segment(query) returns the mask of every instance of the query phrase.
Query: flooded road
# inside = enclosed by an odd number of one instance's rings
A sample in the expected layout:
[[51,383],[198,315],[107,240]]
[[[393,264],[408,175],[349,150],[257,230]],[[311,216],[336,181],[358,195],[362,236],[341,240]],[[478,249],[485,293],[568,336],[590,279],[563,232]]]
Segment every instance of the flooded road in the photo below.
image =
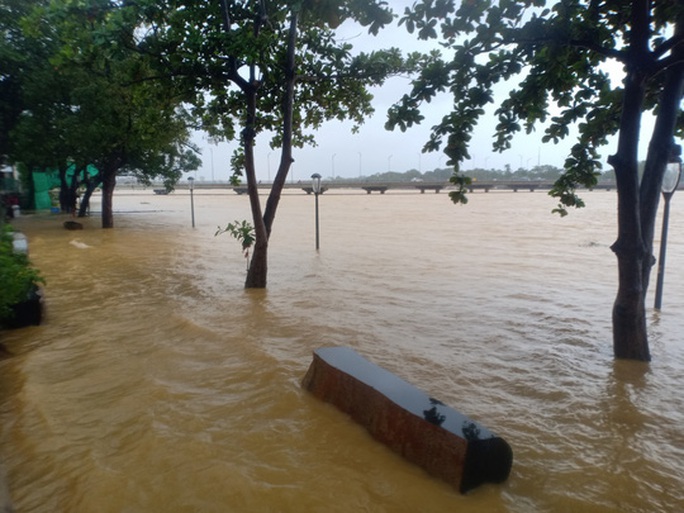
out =
[[[678,512],[684,509],[684,214],[677,197],[673,198],[662,313],[649,312],[652,364],[613,361],[610,313],[617,286],[616,260],[609,248],[616,236],[614,191],[586,193],[587,208],[562,219],[549,213],[556,203],[542,192],[475,192],[467,206],[453,206],[445,194],[329,192],[321,196],[321,252],[315,253],[313,197],[291,192],[283,197],[272,235],[268,290],[244,291],[245,262],[237,242],[226,235],[214,237],[217,225],[249,218],[248,199],[228,191],[194,191],[196,229],[190,227],[190,200],[186,190],[166,196],[120,190],[115,197],[115,230],[100,230],[98,216],[86,220],[83,232],[66,232],[61,215],[25,216],[14,224],[28,235],[31,259],[47,278],[45,324],[0,335],[13,357],[0,361],[0,452],[17,512],[83,513],[280,512],[441,512],[448,511],[525,513],[590,512]],[[393,454],[341,413],[311,397],[299,387],[316,347],[345,345],[483,424],[513,446],[514,464],[510,479],[502,485],[486,485],[464,496]]]

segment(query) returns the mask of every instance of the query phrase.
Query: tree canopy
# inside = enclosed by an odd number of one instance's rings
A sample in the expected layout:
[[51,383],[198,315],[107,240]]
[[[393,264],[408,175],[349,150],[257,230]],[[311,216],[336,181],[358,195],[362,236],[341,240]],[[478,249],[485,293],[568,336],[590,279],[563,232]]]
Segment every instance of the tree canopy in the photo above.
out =
[[[644,75],[644,110],[655,111],[661,96],[665,73],[677,60],[672,50],[681,42],[681,35],[674,35],[674,25],[681,7],[671,2],[641,2],[565,0],[554,2],[540,0],[464,1],[457,9],[456,2],[445,0],[426,0],[405,11],[400,23],[423,39],[438,38],[447,50],[423,56],[420,75],[413,83],[413,88],[390,111],[387,127],[404,129],[423,120],[419,107],[441,93],[448,93],[454,96],[454,110],[443,117],[425,146],[426,151],[443,149],[456,167],[468,157],[470,136],[488,106],[496,104],[495,115],[498,121],[493,138],[493,149],[500,152],[511,148],[516,134],[522,131],[530,133],[542,128],[541,141],[555,143],[571,135],[570,126],[577,125],[579,135],[565,164],[566,175],[553,192],[560,200],[559,211],[565,213],[566,206],[581,206],[582,202],[574,193],[574,185],[592,186],[601,166],[598,151],[620,128],[624,87],[611,77],[609,63],[638,67]],[[642,15],[648,26],[644,48],[637,54],[629,46],[634,37],[632,7]],[[500,83],[510,84],[510,95],[499,103],[493,88]],[[677,127],[678,135],[684,128],[684,122],[680,116]],[[465,197],[456,192],[454,201],[463,201]]]
[[[241,144],[232,159],[235,180],[244,179],[247,183],[255,235],[254,249],[246,281],[246,287],[265,287],[267,272],[267,247],[281,193],[293,159],[293,148],[315,143],[314,132],[324,121],[349,119],[360,125],[373,110],[368,86],[382,84],[388,75],[402,69],[403,61],[398,49],[352,54],[352,45],[336,40],[333,28],[346,21],[358,23],[374,33],[394,18],[383,1],[338,0],[197,2],[193,1],[139,0],[145,29],[138,47],[143,53],[157,59],[159,72],[176,77],[187,91],[193,91],[192,110],[204,129],[217,140],[237,140]],[[257,188],[254,149],[263,134],[274,134],[268,143],[280,152],[280,161],[266,204],[262,207]]]
[[20,27],[6,45],[22,51],[22,65],[8,72],[6,81],[15,83],[20,109],[5,132],[8,136],[7,155],[12,161],[24,163],[29,170],[58,169],[62,175],[71,164],[81,169],[93,164],[100,173],[88,182],[87,197],[98,184],[103,186],[102,226],[113,227],[112,194],[117,173],[123,170],[136,174],[144,181],[161,176],[170,188],[180,178],[182,171],[196,169],[200,163],[189,140],[191,126],[183,105],[184,99],[175,83],[156,74],[146,57],[134,50],[138,21],[115,3],[97,1],[53,0],[33,3],[10,20]]
[[[674,136],[684,133],[681,105],[684,82],[684,3],[665,0],[421,0],[405,11],[399,21],[420,39],[437,39],[443,50],[404,59],[396,48],[356,54],[349,43],[336,40],[334,29],[342,23],[358,23],[374,34],[394,19],[390,7],[382,0],[146,0],[124,1],[102,0],[1,0],[0,89],[3,93],[0,150],[3,155],[31,166],[97,165],[103,187],[103,226],[112,226],[111,204],[116,174],[124,169],[144,178],[165,176],[170,187],[183,171],[199,165],[187,143],[191,120],[217,140],[239,140],[240,146],[233,158],[235,180],[246,179],[254,228],[254,248],[245,286],[266,287],[268,242],[284,184],[294,157],[293,148],[315,143],[314,132],[325,120],[350,119],[359,125],[373,110],[369,86],[380,85],[389,75],[418,68],[411,90],[390,109],[387,127],[405,129],[422,121],[421,107],[443,93],[453,96],[453,108],[433,127],[425,151],[444,150],[455,170],[451,180],[460,187],[450,195],[455,202],[465,202],[469,178],[460,172],[474,128],[491,107],[497,120],[492,146],[499,152],[512,147],[516,133],[540,131],[540,141],[554,143],[572,136],[577,138],[551,194],[558,198],[557,212],[565,216],[568,207],[584,205],[575,188],[594,186],[600,173],[599,149],[615,135],[618,146],[609,161],[615,173],[618,196],[618,237],[612,248],[618,259],[619,287],[613,310],[614,352],[619,357],[650,360],[645,315],[645,299],[653,262],[653,233],[665,165],[676,156]],[[273,186],[263,207],[257,189],[254,147],[265,133],[275,134],[268,143],[281,154]],[[639,172],[637,152],[643,112],[652,112],[656,120],[643,172]],[[500,100],[495,92],[501,84],[509,85],[509,96]],[[615,65],[622,67],[622,81],[615,79]]]
[[[144,180],[157,175],[166,176],[170,187],[182,171],[198,165],[187,150],[187,128],[190,120],[216,140],[238,140],[241,146],[232,159],[236,180],[246,179],[256,234],[255,248],[247,286],[265,286],[266,248],[281,193],[293,158],[292,149],[315,142],[314,132],[324,121],[350,119],[358,125],[373,111],[369,86],[382,84],[388,75],[406,69],[399,50],[391,49],[356,54],[349,43],[337,41],[333,30],[343,22],[357,23],[375,34],[394,17],[386,2],[361,0],[236,1],[154,0],[119,1],[107,0],[37,0],[26,5],[16,0],[0,0],[13,8],[6,27],[20,27],[15,38],[6,37],[0,58],[7,56],[5,69],[11,69],[11,60],[24,51],[26,68],[16,69],[2,86],[8,90],[15,84],[21,106],[2,133],[10,135],[5,153],[11,160],[24,162],[29,168],[50,166],[62,170],[74,162],[79,170],[92,163],[100,170],[103,189],[103,226],[111,226],[111,196],[117,171],[132,172]],[[257,192],[253,151],[259,134],[275,134],[268,143],[281,151],[280,161],[273,188],[263,209]]]
[[[422,120],[421,105],[443,92],[453,96],[453,107],[432,130],[431,138],[424,147],[428,151],[443,149],[456,169],[452,181],[461,187],[451,195],[455,202],[465,202],[468,178],[458,171],[460,163],[468,157],[469,143],[474,128],[493,104],[498,122],[493,138],[493,148],[499,152],[510,148],[518,131],[530,133],[541,127],[543,142],[557,142],[570,136],[572,125],[577,128],[578,137],[565,162],[565,171],[550,193],[559,199],[557,213],[566,214],[566,207],[584,205],[576,193],[576,186],[594,186],[601,166],[598,150],[615,134],[618,147],[609,160],[615,172],[618,194],[618,239],[612,248],[618,258],[620,284],[613,312],[614,351],[617,357],[650,360],[644,305],[652,263],[653,233],[661,183],[666,164],[673,154],[674,135],[682,136],[684,126],[681,105],[684,77],[684,3],[665,0],[557,0],[465,0],[459,3],[449,0],[423,0],[406,10],[400,22],[422,39],[437,38],[445,49],[422,57],[420,73],[409,92],[390,110],[387,127],[405,129]],[[642,115],[649,110],[656,118],[642,179],[639,175],[637,153]],[[510,86],[509,96],[499,102],[494,94],[495,85],[504,83]],[[623,82],[614,80],[609,71],[610,64],[623,67]]]

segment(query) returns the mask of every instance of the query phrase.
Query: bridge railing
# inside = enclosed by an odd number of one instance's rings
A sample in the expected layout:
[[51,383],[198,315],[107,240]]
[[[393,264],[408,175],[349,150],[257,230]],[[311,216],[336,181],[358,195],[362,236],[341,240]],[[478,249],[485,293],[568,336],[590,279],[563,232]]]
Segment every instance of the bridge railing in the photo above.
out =
[[[456,187],[448,181],[415,181],[401,182],[358,180],[331,180],[323,182],[323,190],[344,189],[360,189],[365,190],[367,194],[378,192],[382,194],[389,190],[414,190],[422,192],[431,191],[438,193],[443,190],[448,190]],[[533,191],[538,190],[550,190],[555,182],[551,180],[477,180],[466,186],[471,193],[480,190],[487,192],[491,190]],[[239,194],[245,194],[248,187],[244,184],[235,186],[227,182],[194,181],[194,189],[219,189],[232,190]],[[308,194],[313,194],[312,185],[307,181],[287,182],[283,188],[288,190],[299,189]],[[606,182],[598,184],[591,189],[603,190],[615,189],[615,183]],[[256,187],[263,190],[272,188],[272,182],[259,182]],[[189,187],[187,183],[178,183],[174,188],[186,191]]]

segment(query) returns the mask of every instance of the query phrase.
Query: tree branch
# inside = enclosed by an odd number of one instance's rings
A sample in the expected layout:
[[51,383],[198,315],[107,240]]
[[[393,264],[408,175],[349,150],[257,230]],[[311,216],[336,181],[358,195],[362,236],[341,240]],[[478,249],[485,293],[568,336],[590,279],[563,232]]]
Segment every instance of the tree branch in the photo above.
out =
[[621,62],[626,62],[627,58],[628,58],[626,52],[614,49],[606,48],[586,40],[577,40],[569,39],[566,44],[579,48],[584,48],[609,58],[615,59]]
[[604,47],[587,40],[575,39],[560,40],[552,37],[542,37],[529,39],[523,38],[513,38],[509,43],[520,45],[542,46],[550,43],[563,44],[579,48],[584,48],[609,58],[615,59],[621,62],[626,62],[628,57],[626,52]]
[[668,39],[655,49],[653,51],[653,55],[657,58],[659,58],[667,52],[684,43],[684,34],[675,34],[674,36]]
[[221,8],[222,20],[223,28],[226,34],[230,34],[230,27],[231,23],[228,4],[229,0],[221,0]]

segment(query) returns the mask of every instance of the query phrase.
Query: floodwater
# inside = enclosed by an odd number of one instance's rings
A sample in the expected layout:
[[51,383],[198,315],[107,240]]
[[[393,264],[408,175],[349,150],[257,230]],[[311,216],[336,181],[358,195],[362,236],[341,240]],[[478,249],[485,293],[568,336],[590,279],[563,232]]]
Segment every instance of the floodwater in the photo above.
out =
[[[272,236],[268,290],[244,291],[245,262],[238,245],[229,235],[213,236],[218,224],[249,218],[248,199],[228,191],[194,191],[196,229],[190,227],[190,198],[186,190],[166,196],[120,190],[115,197],[115,229],[102,231],[97,216],[86,220],[83,232],[64,231],[62,215],[23,216],[15,224],[28,235],[31,257],[47,279],[45,324],[0,334],[12,357],[0,361],[0,452],[15,508],[19,513],[344,512],[438,513],[681,512],[684,508],[684,210],[675,195],[673,201],[662,313],[649,311],[652,364],[613,360],[610,315],[617,284],[616,260],[609,248],[615,237],[615,192],[586,192],[587,208],[562,219],[549,213],[556,203],[542,192],[475,192],[467,206],[453,206],[444,193],[392,192],[377,194],[329,192],[320,197],[321,251],[314,251],[314,197],[290,191],[282,200]],[[387,450],[339,411],[311,397],[300,385],[316,347],[347,346],[486,426],[511,444],[515,459],[509,480],[501,485],[486,485],[464,496]]]

